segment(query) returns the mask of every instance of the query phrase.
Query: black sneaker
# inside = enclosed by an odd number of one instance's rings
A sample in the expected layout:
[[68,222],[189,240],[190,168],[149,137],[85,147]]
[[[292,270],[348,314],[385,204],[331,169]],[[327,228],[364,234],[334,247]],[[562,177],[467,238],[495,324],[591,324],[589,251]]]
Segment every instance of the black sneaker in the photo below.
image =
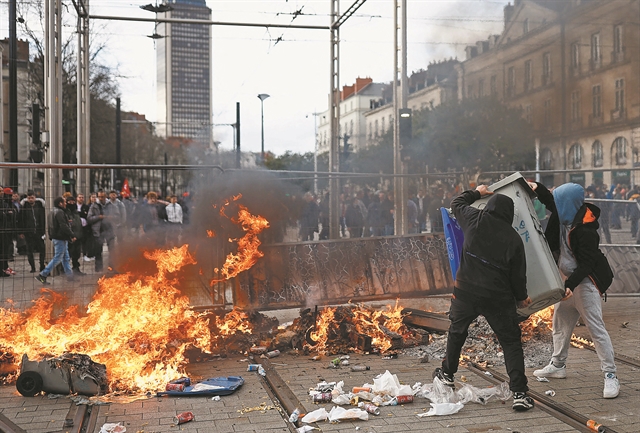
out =
[[534,408],[534,400],[528,396],[524,393],[519,393],[514,393],[514,398],[512,408],[517,411],[525,411]]
[[47,285],[51,284],[47,282],[45,277],[40,274],[36,276],[35,275],[35,279],[41,283]]
[[447,386],[451,387],[455,387],[454,376],[446,373],[441,369],[443,368],[436,368],[433,374],[433,378],[437,378]]

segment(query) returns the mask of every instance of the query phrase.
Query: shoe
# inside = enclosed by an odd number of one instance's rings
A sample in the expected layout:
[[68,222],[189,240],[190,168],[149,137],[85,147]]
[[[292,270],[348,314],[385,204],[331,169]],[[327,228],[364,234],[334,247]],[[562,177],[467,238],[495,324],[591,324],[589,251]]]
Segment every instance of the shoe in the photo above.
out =
[[36,272],[35,268],[31,268],[29,272],[31,273],[35,273]]
[[446,373],[441,369],[443,368],[436,368],[433,374],[433,378],[437,378],[445,385],[451,387],[455,387],[454,376]]
[[534,400],[530,397],[525,394],[520,392],[514,393],[514,398],[512,408],[517,411],[525,411],[534,408]]
[[566,378],[566,366],[559,368],[550,363],[542,369],[536,370],[532,374],[537,377],[556,378]]
[[85,262],[91,262],[91,261],[95,260],[95,258],[91,258],[87,256],[84,256],[83,259]]
[[11,268],[7,268],[4,272],[8,275],[16,275],[16,272]]
[[83,276],[87,274],[83,272],[79,269],[75,268],[73,270],[74,275],[81,276]]
[[607,399],[614,398],[618,396],[620,387],[619,385],[619,381],[614,373],[606,373],[605,375],[604,384],[603,397]]
[[40,274],[36,276],[35,279],[41,283],[47,285],[51,284],[47,282],[45,277]]

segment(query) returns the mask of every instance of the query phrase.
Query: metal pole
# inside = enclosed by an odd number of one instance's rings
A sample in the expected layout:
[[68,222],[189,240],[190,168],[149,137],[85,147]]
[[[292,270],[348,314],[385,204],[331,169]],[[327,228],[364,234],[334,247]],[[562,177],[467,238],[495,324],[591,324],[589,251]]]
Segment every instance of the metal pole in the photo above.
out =
[[[338,136],[339,132],[340,108],[339,75],[339,27],[332,25],[330,29],[330,106],[329,110],[330,128],[329,171],[334,174],[339,172],[339,164],[338,160],[339,150]],[[329,214],[330,223],[329,232],[330,239],[339,239],[340,235],[339,219],[340,217],[339,211],[340,207],[339,198],[339,177],[335,175],[330,177],[330,191]],[[339,0],[331,0],[331,11],[330,18],[332,24],[339,17]]]
[[[536,137],[535,142],[536,171],[540,171],[540,139]],[[540,173],[536,173],[536,182],[540,182],[541,178]]]
[[[406,0],[401,0],[400,15],[398,12],[398,0],[394,0],[394,72],[393,93],[394,115],[394,174],[399,175],[403,174],[404,168],[401,154],[400,125],[400,108],[406,108],[408,95],[406,71],[407,65],[406,55],[407,43],[406,20]],[[394,178],[394,201],[395,207],[394,234],[399,235],[403,235],[407,233],[406,200],[406,193],[402,176],[398,176]],[[400,80],[401,89],[398,89],[398,80]],[[402,57],[399,57],[399,51]],[[400,30],[400,38],[398,33]]]
[[314,138],[315,142],[314,155],[314,193],[317,197],[318,191],[318,174],[317,176],[318,168],[318,158],[317,160],[318,152],[318,145],[319,139],[318,141],[317,126],[317,117],[320,113],[314,112]]
[[240,128],[240,103],[236,101],[236,121],[235,125],[236,143],[236,168],[239,169],[241,168],[241,151]]
[[264,101],[261,97],[261,162],[264,166],[265,159],[264,144],[264,114],[263,105]]
[[[116,129],[115,146],[115,163],[119,165],[122,163],[121,158],[121,101],[120,97],[116,97],[116,118],[115,125]],[[116,183],[120,182],[120,169],[116,169]],[[115,184],[113,187],[115,188]]]
[[[77,74],[77,153],[76,159],[79,164],[88,164],[90,161],[90,102],[89,79],[89,21],[88,16],[79,14],[77,28],[78,33]],[[86,170],[81,169],[77,171],[76,188],[77,192],[83,192],[88,195],[90,188],[90,173],[88,169]],[[89,0],[84,0],[84,8],[88,12],[89,4]]]
[[[62,132],[62,90],[61,45],[60,41],[62,37],[61,14],[61,0],[46,0],[45,5],[45,105],[46,111],[45,122],[47,133],[48,148],[45,161],[50,164],[61,164]],[[57,197],[61,195],[61,169],[53,169],[48,172],[47,185],[51,197]],[[48,205],[52,206],[52,201],[47,201]]]
[[[18,162],[18,135],[17,106],[18,102],[17,91],[17,64],[18,60],[17,47],[16,0],[10,0],[9,5],[9,153],[11,162]],[[17,190],[18,188],[18,169],[11,169],[9,177],[9,185]]]

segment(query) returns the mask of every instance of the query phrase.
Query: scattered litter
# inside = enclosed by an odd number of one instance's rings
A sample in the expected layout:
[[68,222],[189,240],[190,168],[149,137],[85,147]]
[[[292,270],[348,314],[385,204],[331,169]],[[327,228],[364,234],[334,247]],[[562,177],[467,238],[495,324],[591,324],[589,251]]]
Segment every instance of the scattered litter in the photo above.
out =
[[310,423],[327,420],[329,416],[329,414],[324,407],[321,408],[308,413],[303,417],[301,421],[304,423]]
[[260,355],[266,353],[268,349],[264,346],[254,346],[249,349],[250,353]]
[[294,424],[298,421],[300,415],[300,411],[297,407],[291,414],[289,418],[289,423],[290,421],[293,425]]
[[247,368],[247,371],[250,372],[258,371],[262,366],[261,364],[249,364]]
[[183,412],[173,417],[174,424],[178,425],[186,423],[195,420],[195,415],[191,412]]
[[387,369],[384,373],[374,378],[373,393],[382,393],[387,394],[393,397],[400,395],[413,395],[410,385],[401,385],[396,375],[390,373]]
[[549,382],[549,379],[545,377],[537,377],[537,381],[540,382]]
[[126,432],[126,427],[123,425],[119,423],[106,423],[100,428],[100,433],[122,433]]
[[329,422],[336,422],[342,420],[352,419],[369,420],[369,414],[365,410],[353,408],[349,409],[346,409],[338,406],[334,406],[329,413]]
[[236,411],[239,412],[237,413],[243,414],[256,411],[262,411],[262,412],[275,409],[276,408],[272,405],[266,405],[266,403],[262,402],[259,406],[251,407],[244,407],[241,409]]
[[303,426],[295,430],[299,433],[306,433],[317,429],[316,428],[311,426],[306,425],[308,426]]
[[220,401],[221,397],[220,399],[220,396],[215,396],[210,399],[213,401]]
[[398,354],[397,353],[393,353],[382,357],[381,359],[385,360],[396,359],[398,358]]
[[293,321],[288,321],[290,322],[286,322],[278,326],[278,329],[283,330],[293,325]]
[[192,387],[191,392],[206,391],[214,391],[219,390],[226,389],[224,386],[214,385],[200,382]]
[[364,410],[369,413],[377,416],[381,414],[379,407],[371,403],[361,402],[359,404],[358,402],[358,407]]
[[493,376],[490,372],[486,371],[485,370],[484,374],[490,377],[494,377]]
[[370,368],[369,366],[361,365],[355,365],[351,366],[351,371],[366,371],[370,370]]
[[552,397],[556,395],[556,392],[553,390],[548,390],[544,392],[546,393],[545,394]]
[[462,381],[463,382],[467,382],[467,377],[463,375],[460,377],[461,382]]
[[625,323],[624,321],[621,325],[622,328],[627,328],[629,323],[627,320]]
[[417,417],[425,417],[434,416],[449,415],[454,414],[461,410],[465,406],[461,403],[430,403],[431,409],[426,413],[418,414]]
[[267,358],[272,358],[277,357],[282,353],[278,350],[272,350],[274,351],[267,352],[266,355]]

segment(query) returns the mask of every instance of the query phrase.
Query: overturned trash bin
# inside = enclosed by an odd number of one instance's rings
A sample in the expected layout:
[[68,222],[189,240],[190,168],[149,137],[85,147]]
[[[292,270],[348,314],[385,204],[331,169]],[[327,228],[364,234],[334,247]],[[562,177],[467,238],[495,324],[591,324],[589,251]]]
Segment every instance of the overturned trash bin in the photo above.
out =
[[26,354],[23,356],[19,375],[16,382],[16,387],[19,393],[26,397],[31,397],[43,391],[47,393],[58,394],[78,394],[88,396],[103,394],[107,392],[108,387],[106,375],[106,366],[95,362],[87,355],[67,353],[59,357],[47,358],[40,361],[31,361]]

